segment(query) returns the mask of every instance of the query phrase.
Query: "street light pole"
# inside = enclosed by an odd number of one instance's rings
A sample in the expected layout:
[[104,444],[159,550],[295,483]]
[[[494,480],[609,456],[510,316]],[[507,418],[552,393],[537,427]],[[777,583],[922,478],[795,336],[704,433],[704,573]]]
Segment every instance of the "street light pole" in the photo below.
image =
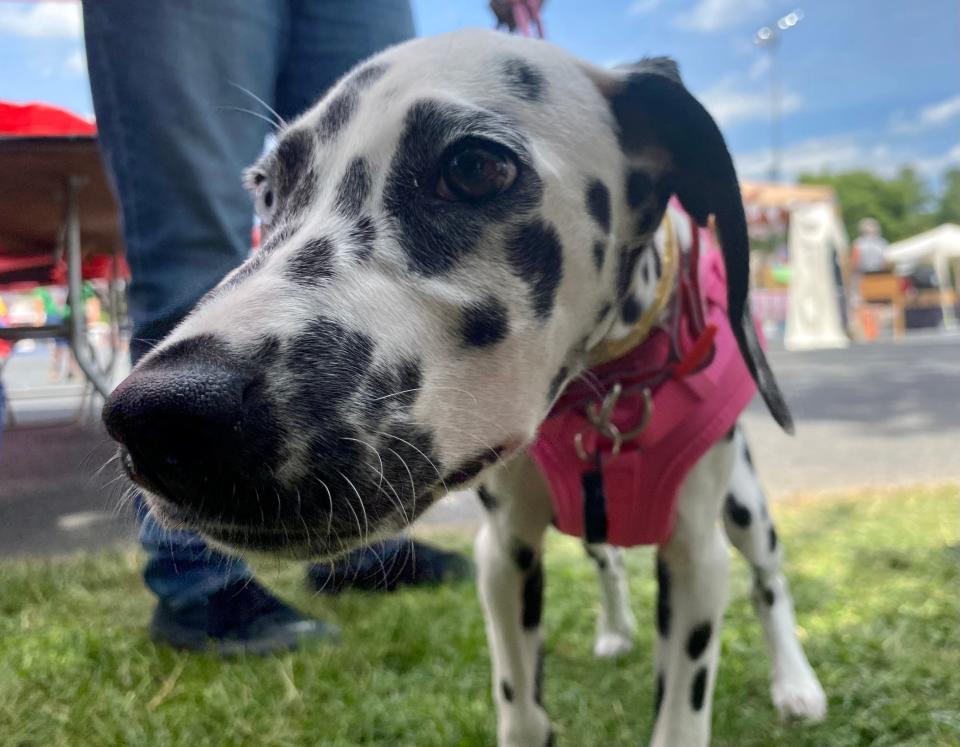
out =
[[782,152],[782,92],[777,51],[780,45],[781,34],[799,23],[804,18],[804,12],[798,8],[773,22],[760,28],[755,32],[753,41],[756,46],[767,51],[769,55],[770,95],[771,111],[771,155],[769,177],[771,182],[778,182],[780,178]]

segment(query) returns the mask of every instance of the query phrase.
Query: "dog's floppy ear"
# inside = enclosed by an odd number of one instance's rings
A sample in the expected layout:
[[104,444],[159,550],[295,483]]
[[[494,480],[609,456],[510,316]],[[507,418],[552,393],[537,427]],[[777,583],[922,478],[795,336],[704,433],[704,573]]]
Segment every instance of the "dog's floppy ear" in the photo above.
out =
[[639,154],[652,147],[665,152],[669,160],[668,185],[698,224],[706,225],[709,215],[713,213],[724,257],[728,286],[728,309],[730,321],[742,355],[773,417],[788,432],[794,431],[792,418],[758,340],[748,301],[749,269],[749,248],[745,215],[735,168],[721,132],[711,116],[684,86],[676,63],[667,57],[645,59],[634,66],[619,70],[598,85],[608,97],[618,125],[621,144],[627,154]]

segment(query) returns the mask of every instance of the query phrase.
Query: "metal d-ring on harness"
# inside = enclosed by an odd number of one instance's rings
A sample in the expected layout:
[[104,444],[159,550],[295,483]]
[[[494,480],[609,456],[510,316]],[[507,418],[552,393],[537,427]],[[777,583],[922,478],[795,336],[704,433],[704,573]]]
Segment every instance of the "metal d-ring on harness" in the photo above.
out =
[[[640,436],[649,424],[653,414],[653,403],[652,394],[648,386],[643,388],[642,393],[644,406],[639,423],[633,428],[623,434],[611,419],[612,413],[623,391],[621,383],[617,381],[605,397],[599,410],[595,404],[590,404],[586,410],[587,419],[596,430],[612,444],[610,457],[613,458],[619,455],[623,443],[632,441]],[[574,443],[577,454],[583,462],[590,462],[596,457],[599,451],[592,457],[587,453],[583,443],[583,432],[578,432],[575,437]]]

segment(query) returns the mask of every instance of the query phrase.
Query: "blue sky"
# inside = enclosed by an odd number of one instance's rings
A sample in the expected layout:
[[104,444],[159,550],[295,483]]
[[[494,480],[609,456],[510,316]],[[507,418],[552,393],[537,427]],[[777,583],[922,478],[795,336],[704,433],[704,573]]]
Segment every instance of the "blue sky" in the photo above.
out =
[[[955,0],[811,0],[798,3],[805,13],[802,22],[784,34],[777,55],[783,90],[784,175],[791,177],[805,170],[867,168],[887,175],[908,163],[934,181],[948,166],[960,166],[960,4]],[[755,30],[797,6],[773,0],[548,0],[544,15],[549,40],[601,65],[629,62],[646,55],[669,54],[678,60],[687,83],[720,121],[735,154],[741,176],[752,179],[766,174],[769,154],[769,55],[750,43]],[[0,100],[42,100],[88,114],[92,111],[83,56],[79,4],[72,2],[25,3],[0,1]],[[490,26],[492,18],[483,0],[413,0],[419,34],[432,34],[469,26]]]

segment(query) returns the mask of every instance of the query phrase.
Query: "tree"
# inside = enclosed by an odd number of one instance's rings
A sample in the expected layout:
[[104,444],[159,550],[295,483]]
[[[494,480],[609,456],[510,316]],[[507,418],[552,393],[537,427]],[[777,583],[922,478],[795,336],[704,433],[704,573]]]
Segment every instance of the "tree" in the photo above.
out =
[[951,222],[960,224],[960,169],[950,169],[944,176],[945,187],[941,196],[937,213],[937,223]]
[[[927,187],[912,169],[904,168],[893,179],[885,179],[869,171],[861,170],[834,174],[802,175],[799,181],[806,184],[820,184],[832,186],[836,191],[843,214],[845,226],[851,238],[858,235],[857,224],[865,217],[875,218],[880,224],[885,238],[892,242],[911,236],[935,226],[942,220]],[[960,211],[960,170],[956,179],[956,207]]]

